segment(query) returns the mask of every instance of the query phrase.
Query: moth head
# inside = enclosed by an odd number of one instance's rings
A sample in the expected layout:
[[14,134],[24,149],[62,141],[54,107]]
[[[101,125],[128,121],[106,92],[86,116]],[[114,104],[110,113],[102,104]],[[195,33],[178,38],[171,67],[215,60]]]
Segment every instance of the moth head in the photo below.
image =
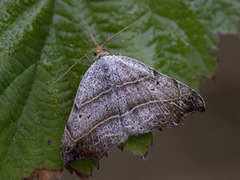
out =
[[100,45],[96,43],[95,46],[95,52],[94,50],[93,54],[95,58],[94,57],[95,60],[102,56],[110,55],[111,54],[107,52],[105,48],[100,46]]
[[106,40],[102,46],[101,46],[97,43],[92,34],[86,27],[82,26],[88,33],[95,45],[95,51],[93,52],[94,58],[95,56],[94,61],[98,59],[99,57],[103,56],[110,55],[110,53],[108,53],[104,47],[106,46],[109,41],[113,39],[113,38],[119,34],[132,26],[142,19],[145,16],[143,16],[131,24],[121,30],[109,38],[108,37],[107,42]]

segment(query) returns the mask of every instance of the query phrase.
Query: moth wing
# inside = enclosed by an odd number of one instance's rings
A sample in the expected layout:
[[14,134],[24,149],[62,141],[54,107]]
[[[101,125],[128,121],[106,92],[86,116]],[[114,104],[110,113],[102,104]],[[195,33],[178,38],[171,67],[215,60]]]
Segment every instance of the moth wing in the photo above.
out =
[[186,85],[172,78],[162,74],[134,59],[123,56],[116,56],[111,58],[115,65],[114,74],[118,97],[120,112],[124,126],[124,129],[128,135],[135,135],[148,132],[163,127],[173,127],[182,123],[187,114],[197,111],[201,112],[205,110],[205,103],[202,97],[192,89]]
[[77,91],[73,107],[66,125],[65,128],[62,140],[61,151],[63,161],[67,167],[77,160],[85,157],[89,157],[93,159],[98,159],[108,152],[108,150],[119,142],[127,140],[127,135],[123,129],[122,123],[120,118],[118,104],[118,97],[115,86],[113,76],[114,65],[112,61],[106,61],[102,58],[100,58],[94,62],[84,75]]
[[70,166],[74,162],[79,159],[86,157],[94,159],[98,159],[108,152],[112,147],[125,141],[131,135],[135,135],[148,132],[163,127],[173,127],[181,123],[189,113],[196,111],[205,111],[205,104],[200,95],[186,85],[170,77],[164,75],[136,60],[125,56],[102,56],[94,62],[85,74],[79,86],[72,110],[65,128],[62,143],[62,158],[66,166]]

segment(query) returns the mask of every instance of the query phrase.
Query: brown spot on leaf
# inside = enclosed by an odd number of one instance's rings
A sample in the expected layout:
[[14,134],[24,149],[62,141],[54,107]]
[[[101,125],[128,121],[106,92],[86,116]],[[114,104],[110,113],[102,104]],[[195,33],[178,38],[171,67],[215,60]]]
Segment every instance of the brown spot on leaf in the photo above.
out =
[[72,80],[76,80],[77,79],[75,75],[72,75],[71,78]]
[[72,175],[75,171],[75,174],[83,180],[88,180],[89,179],[89,175],[87,175],[83,173],[82,173],[76,169],[74,168],[67,168],[67,169]]
[[59,179],[61,178],[61,175],[63,170],[54,170],[40,169],[36,169],[29,178],[24,178],[21,180],[32,180],[36,177],[39,180],[53,180],[54,176],[55,177]]
[[77,176],[78,176],[83,180],[88,180],[89,178],[89,176],[82,173],[78,171],[75,172]]
[[48,146],[51,145],[51,140],[48,140],[47,143]]

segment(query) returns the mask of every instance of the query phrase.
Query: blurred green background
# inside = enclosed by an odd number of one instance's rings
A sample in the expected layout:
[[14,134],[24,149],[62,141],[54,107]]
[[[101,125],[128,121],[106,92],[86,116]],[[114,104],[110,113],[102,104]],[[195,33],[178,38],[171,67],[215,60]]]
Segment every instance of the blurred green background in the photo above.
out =
[[[153,139],[153,147],[151,147],[147,160],[140,160],[133,155],[126,151],[122,152],[116,147],[109,153],[109,157],[104,157],[100,162],[100,170],[94,169],[91,180],[123,180],[130,180],[134,179],[143,180],[149,179],[170,180],[178,179],[179,180],[233,180],[240,180],[240,38],[235,35],[220,35],[220,42],[218,50],[216,53],[218,57],[216,69],[216,73],[213,79],[201,78],[200,88],[199,92],[206,101],[207,112],[189,115],[183,126],[173,129],[165,129],[161,132],[155,132]],[[62,175],[62,180],[79,179],[76,175],[72,175],[66,171]]]

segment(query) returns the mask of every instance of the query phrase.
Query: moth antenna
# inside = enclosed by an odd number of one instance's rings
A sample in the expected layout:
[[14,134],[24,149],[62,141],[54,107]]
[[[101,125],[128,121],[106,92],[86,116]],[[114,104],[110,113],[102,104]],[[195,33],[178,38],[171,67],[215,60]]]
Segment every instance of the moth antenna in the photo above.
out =
[[121,30],[115,34],[111,37],[107,39],[107,40],[102,46],[103,49],[107,43],[112,39],[119,34],[132,26],[138,22],[143,19],[144,15],[143,16],[131,24]]
[[[95,52],[96,51],[91,51],[93,52],[90,52],[86,54],[77,61],[66,71],[54,82],[51,84],[51,88],[53,86],[67,74],[72,68],[84,58],[87,57],[89,60],[88,55],[89,55]],[[107,39],[107,40],[101,47],[102,50],[106,44],[112,39],[119,34],[132,26],[142,19],[143,19],[144,16],[143,16],[131,24],[121,30],[115,34],[111,37]],[[97,42],[95,40],[92,34],[86,27],[82,26],[80,27],[84,28],[87,31],[93,41],[95,45],[99,46]]]
[[85,27],[81,25],[81,27],[85,29],[87,31],[94,43],[94,44],[98,44],[97,43],[94,38],[90,31]]
[[66,71],[54,82],[51,84],[51,87],[55,85],[58,81],[62,79],[62,77],[66,75],[72,68],[84,58],[93,53],[95,52],[93,51],[91,52],[90,52],[81,57],[78,61],[77,61]]

